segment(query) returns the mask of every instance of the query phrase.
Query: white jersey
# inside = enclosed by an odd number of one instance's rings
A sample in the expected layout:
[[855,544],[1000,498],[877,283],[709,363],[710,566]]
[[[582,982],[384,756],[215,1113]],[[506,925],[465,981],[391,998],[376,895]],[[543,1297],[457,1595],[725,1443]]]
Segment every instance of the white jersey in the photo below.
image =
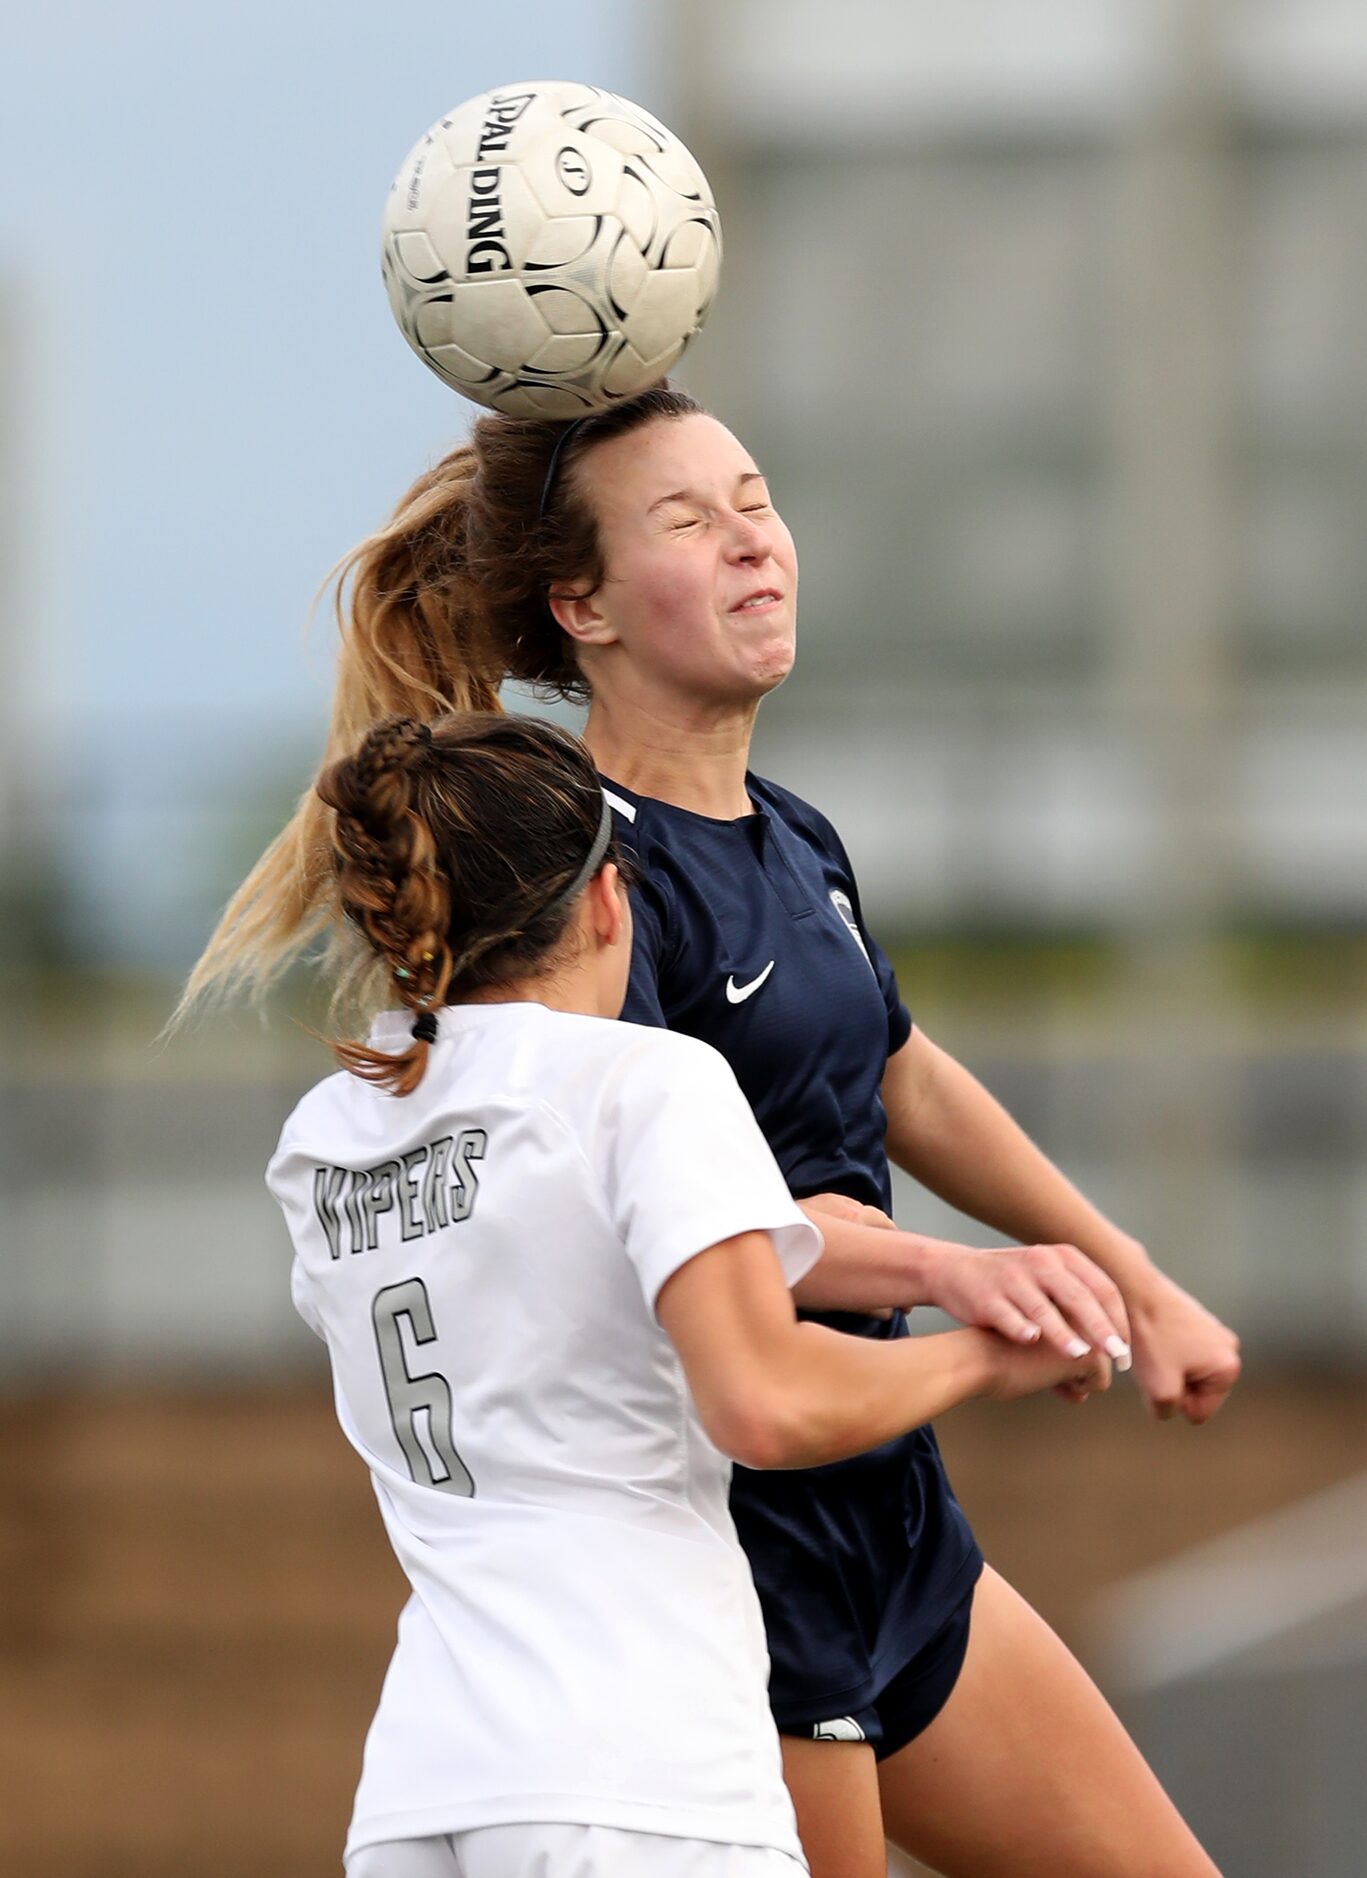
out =
[[[790,1284],[815,1263],[821,1238],[794,1203],[729,1066],[711,1047],[682,1035],[515,1002],[445,1007],[422,1085],[402,1099],[339,1072],[307,1094],[287,1122],[267,1176],[293,1235],[295,1305],[328,1344],[341,1428],[368,1464],[388,1533],[412,1587],[365,1756],[347,1848],[518,1821],[564,1821],[774,1848],[801,1857],[766,1695],[768,1663],[758,1601],[726,1506],[730,1467],[700,1426],[678,1359],[652,1310],[661,1285],[694,1254],[747,1229],[769,1231]],[[380,1017],[371,1041],[392,1052],[408,1041],[411,1013]]]

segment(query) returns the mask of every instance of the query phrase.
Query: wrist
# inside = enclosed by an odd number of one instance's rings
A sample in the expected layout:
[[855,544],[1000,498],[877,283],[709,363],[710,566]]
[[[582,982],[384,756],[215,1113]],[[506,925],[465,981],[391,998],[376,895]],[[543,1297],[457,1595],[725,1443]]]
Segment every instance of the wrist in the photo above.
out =
[[1131,1236],[1112,1229],[1104,1238],[1094,1240],[1089,1236],[1074,1243],[1115,1282],[1123,1294],[1127,1307],[1133,1308],[1162,1282],[1162,1274],[1154,1264],[1143,1244]]
[[1175,1304],[1195,1302],[1176,1282],[1156,1266],[1150,1265],[1141,1282],[1125,1290],[1126,1303],[1133,1327],[1138,1331],[1148,1330],[1167,1317]]
[[1128,1236],[1122,1236],[1112,1262],[1108,1263],[1107,1269],[1121,1290],[1128,1308],[1139,1310],[1168,1282],[1141,1242]]
[[943,1334],[958,1341],[968,1385],[967,1393],[975,1397],[993,1398],[996,1394],[1006,1374],[1006,1360],[1010,1354],[1010,1346],[994,1332],[976,1328],[966,1328]]
[[931,1305],[937,1302],[938,1281],[943,1268],[945,1254],[949,1248],[942,1242],[904,1231],[901,1236],[905,1243],[905,1264],[908,1290],[904,1305],[907,1310],[917,1305]]

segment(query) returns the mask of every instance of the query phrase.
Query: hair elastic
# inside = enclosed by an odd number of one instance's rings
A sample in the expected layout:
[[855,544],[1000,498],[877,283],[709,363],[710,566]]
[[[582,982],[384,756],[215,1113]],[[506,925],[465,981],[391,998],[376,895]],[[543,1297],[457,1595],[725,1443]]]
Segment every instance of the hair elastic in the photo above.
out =
[[570,421],[558,436],[549,460],[538,511],[538,522],[544,521],[549,507],[562,453],[569,441],[589,420],[590,414]]
[[436,1043],[438,1031],[437,1017],[435,1012],[428,1010],[419,1014],[413,1025],[411,1034],[414,1040],[425,1042],[430,1045]]

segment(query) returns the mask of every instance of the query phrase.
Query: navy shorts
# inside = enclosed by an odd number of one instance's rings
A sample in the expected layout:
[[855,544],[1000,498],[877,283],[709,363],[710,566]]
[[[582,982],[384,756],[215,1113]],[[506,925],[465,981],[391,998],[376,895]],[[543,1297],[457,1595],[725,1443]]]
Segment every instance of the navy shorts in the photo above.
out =
[[[738,1468],[733,1473],[731,1508],[761,1603],[770,1657],[770,1705],[780,1732],[807,1734],[832,1718],[859,1717],[905,1677],[937,1673],[938,1648],[955,1617],[964,1614],[983,1564],[981,1552],[947,1482],[932,1432],[924,1427],[861,1456],[813,1469],[754,1473]],[[947,1687],[929,1693],[922,1727],[941,1706],[958,1668],[951,1663]]]
[[879,1762],[891,1756],[921,1733],[942,1710],[956,1683],[967,1652],[974,1586],[946,1622],[867,1704],[846,1715],[777,1720],[780,1734],[807,1739],[869,1742]]

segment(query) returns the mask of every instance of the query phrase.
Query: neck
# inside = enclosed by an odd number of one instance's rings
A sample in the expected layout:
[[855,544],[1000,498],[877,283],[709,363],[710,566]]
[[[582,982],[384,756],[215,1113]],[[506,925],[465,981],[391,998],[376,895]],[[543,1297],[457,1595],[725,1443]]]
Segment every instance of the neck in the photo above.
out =
[[734,819],[753,812],[745,784],[757,700],[742,705],[689,707],[673,703],[662,708],[595,692],[582,736],[600,771],[634,793],[717,819]]
[[474,992],[457,1002],[472,1005],[511,1003],[535,1003],[553,1010],[594,1016],[617,1015],[602,1008],[603,1001],[596,975],[592,970],[570,970],[565,972],[509,980]]
[[559,960],[543,970],[530,972],[478,990],[455,1002],[468,1004],[535,1003],[553,1010],[595,1016],[617,1017],[622,997],[604,976],[605,955],[602,948],[594,944],[582,908],[578,916],[579,938],[561,949]]

